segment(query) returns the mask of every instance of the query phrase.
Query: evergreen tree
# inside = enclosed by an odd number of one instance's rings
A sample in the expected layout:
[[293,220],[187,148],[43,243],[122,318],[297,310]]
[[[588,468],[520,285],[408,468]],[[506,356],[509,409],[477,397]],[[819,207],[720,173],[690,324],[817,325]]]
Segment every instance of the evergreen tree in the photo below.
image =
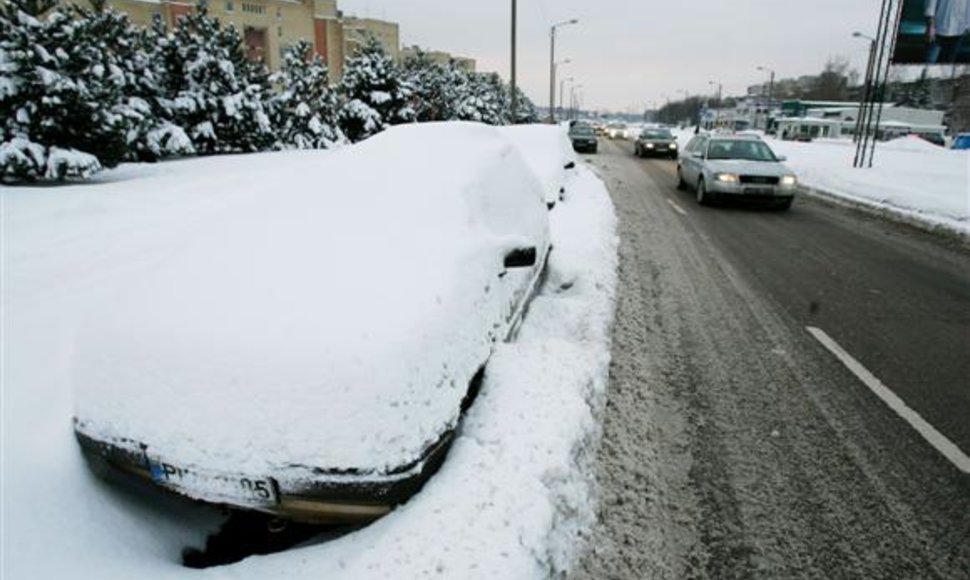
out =
[[407,60],[404,66],[404,75],[413,90],[417,121],[421,122],[453,120],[459,118],[458,107],[468,88],[467,74],[452,61],[446,65],[439,64],[430,59],[425,53],[419,51],[417,55]]
[[4,179],[47,179],[60,180],[70,177],[86,177],[103,165],[110,167],[121,161],[127,152],[128,135],[132,125],[132,113],[124,104],[124,90],[128,79],[119,65],[132,27],[124,16],[112,13],[96,20],[88,19],[83,12],[54,11],[41,20],[27,12],[37,10],[40,3],[29,0],[13,0],[0,6],[0,114],[3,118],[2,150],[0,162]]
[[510,104],[507,92],[499,76],[494,73],[474,73],[469,75],[467,87],[460,99],[457,110],[459,120],[474,121],[492,125],[504,125],[508,123]]
[[516,119],[514,121],[515,124],[528,124],[540,122],[540,116],[537,108],[530,98],[518,87],[516,87],[517,103]]
[[928,74],[928,70],[924,66],[920,78],[916,81],[909,84],[903,91],[899,104],[903,106],[925,109],[930,108],[931,100]]
[[356,54],[347,59],[343,78],[338,89],[345,102],[340,113],[340,126],[350,140],[356,142],[367,138],[391,125],[414,122],[417,116],[411,103],[413,95],[401,72],[373,37]]
[[345,137],[339,129],[337,115],[338,107],[337,96],[329,85],[327,67],[308,42],[302,40],[285,51],[282,69],[272,79],[280,88],[280,92],[272,99],[274,124],[277,128],[281,145],[286,148],[309,149],[323,149],[344,141]]
[[160,40],[156,56],[161,69],[162,104],[176,124],[186,129],[196,150],[202,154],[261,151],[271,147],[277,140],[263,101],[269,86],[269,75],[261,63],[251,63],[246,59],[241,38],[233,26],[222,28],[219,22],[208,15],[207,2],[199,1],[195,11],[181,18],[173,33]]

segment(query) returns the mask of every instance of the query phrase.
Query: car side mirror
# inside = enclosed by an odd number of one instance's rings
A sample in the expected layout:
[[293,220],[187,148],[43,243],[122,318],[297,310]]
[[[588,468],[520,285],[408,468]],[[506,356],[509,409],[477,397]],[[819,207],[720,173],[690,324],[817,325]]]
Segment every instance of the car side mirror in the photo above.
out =
[[783,162],[787,161],[787,157],[785,156],[776,156],[776,160],[779,162]]
[[536,264],[537,256],[537,252],[536,247],[532,246],[531,247],[517,248],[506,254],[504,261],[504,268],[518,268],[531,267]]
[[701,152],[696,152],[696,151],[691,153],[691,156],[695,158],[703,158],[703,153]]

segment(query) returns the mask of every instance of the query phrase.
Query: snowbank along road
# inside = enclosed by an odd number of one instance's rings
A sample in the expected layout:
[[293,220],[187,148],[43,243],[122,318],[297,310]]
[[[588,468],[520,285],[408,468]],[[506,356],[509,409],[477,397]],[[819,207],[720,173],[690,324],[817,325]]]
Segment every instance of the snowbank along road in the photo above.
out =
[[597,472],[601,490],[598,520],[587,555],[572,576],[576,579],[713,578],[970,578],[970,419],[970,259],[965,250],[906,228],[802,197],[788,214],[747,207],[700,207],[689,192],[677,192],[674,161],[634,159],[630,143],[603,143],[600,155],[588,158],[610,187],[619,218],[620,280],[611,372]]

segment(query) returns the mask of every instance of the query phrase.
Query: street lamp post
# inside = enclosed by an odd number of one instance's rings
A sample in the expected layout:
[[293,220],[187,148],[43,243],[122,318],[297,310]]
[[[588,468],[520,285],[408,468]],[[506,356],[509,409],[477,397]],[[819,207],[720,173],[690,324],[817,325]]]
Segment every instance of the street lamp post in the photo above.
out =
[[517,0],[511,0],[511,65],[510,76],[511,104],[510,109],[511,117],[510,121],[512,125],[517,123],[517,85],[516,72],[517,26]]
[[853,141],[858,143],[864,125],[863,118],[866,114],[866,104],[869,102],[872,89],[872,78],[877,44],[876,39],[857,31],[853,33],[853,37],[858,38],[862,38],[870,41],[870,48],[866,74],[861,98],[853,137]]
[[549,112],[549,119],[551,123],[555,123],[555,111],[554,113],[555,101],[556,65],[555,60],[555,48],[556,32],[557,28],[578,23],[578,19],[572,19],[570,20],[557,23],[551,26],[550,31],[550,79]]
[[565,83],[575,81],[574,77],[570,77],[561,80],[559,88],[559,105],[558,110],[560,114],[563,112],[563,103],[564,87]]
[[[561,115],[562,109],[562,101],[563,83],[559,82],[559,107],[554,114],[550,108],[549,121],[554,124],[556,119],[555,117],[556,113]],[[571,59],[564,59],[555,63],[554,70],[554,78],[559,78],[558,73],[560,66],[572,63]],[[569,80],[573,80],[571,76]]]
[[583,84],[574,84],[570,89],[571,98],[570,99],[570,104],[571,112],[569,116],[571,120],[578,116],[577,106],[576,95],[577,90],[583,88]]

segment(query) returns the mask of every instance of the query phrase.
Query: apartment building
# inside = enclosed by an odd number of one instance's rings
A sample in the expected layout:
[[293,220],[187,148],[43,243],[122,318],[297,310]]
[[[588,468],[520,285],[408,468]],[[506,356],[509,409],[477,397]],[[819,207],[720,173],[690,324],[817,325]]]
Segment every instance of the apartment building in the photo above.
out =
[[[309,41],[329,67],[332,81],[341,78],[345,60],[370,36],[374,36],[395,59],[400,55],[398,24],[379,20],[345,17],[338,9],[336,0],[209,0],[209,14],[225,24],[233,24],[240,32],[250,58],[264,60],[271,69],[276,70],[281,66],[283,50],[301,40]],[[135,24],[150,26],[155,15],[160,15],[168,26],[172,27],[180,16],[187,14],[196,6],[198,0],[108,0],[108,5],[127,14]],[[77,4],[85,4],[88,0],[65,0]]]
[[460,68],[469,73],[476,71],[477,64],[475,60],[470,58],[453,55],[447,52],[423,49],[415,44],[414,46],[406,47],[401,50],[401,59],[404,60],[417,56],[417,54],[422,53],[432,61],[444,65],[453,62]]

